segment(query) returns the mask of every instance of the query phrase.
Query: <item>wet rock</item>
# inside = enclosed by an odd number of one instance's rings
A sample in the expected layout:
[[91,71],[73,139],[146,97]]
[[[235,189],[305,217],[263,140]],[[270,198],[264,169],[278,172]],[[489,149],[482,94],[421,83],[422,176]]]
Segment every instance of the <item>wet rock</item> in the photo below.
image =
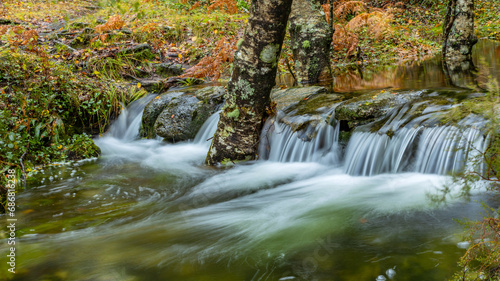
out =
[[147,138],[153,138],[157,136],[154,129],[154,125],[158,117],[164,109],[170,102],[174,98],[179,97],[185,93],[179,92],[169,92],[164,94],[160,95],[149,102],[146,106],[143,113],[142,119],[142,123],[139,134],[140,134],[140,137]]
[[213,105],[218,105],[223,103],[226,92],[225,88],[221,86],[215,86],[213,87],[206,87],[196,91],[195,95],[199,100],[204,102],[205,103]]
[[225,92],[224,88],[219,85],[214,87],[205,87],[201,89],[189,88],[182,91],[170,92],[164,94],[152,100],[146,107],[144,111],[140,133],[141,137],[153,138],[157,135],[164,138],[167,141],[177,142],[194,138],[196,134],[206,120],[222,105]]
[[163,77],[167,77],[180,75],[184,72],[183,67],[181,64],[169,63],[161,63],[157,64],[153,64],[152,66],[155,71],[155,73]]
[[156,134],[168,141],[176,142],[191,139],[195,137],[197,132],[214,111],[211,106],[202,102],[192,95],[185,95],[173,99],[162,112],[158,117],[154,126]]
[[66,21],[65,20],[61,20],[50,24],[49,28],[54,31],[57,31],[59,33],[63,32],[66,25]]
[[101,18],[100,18],[96,20],[96,24],[103,24],[107,23],[107,21]]
[[295,131],[305,129],[306,127],[313,128],[319,123],[328,120],[330,116],[327,116],[335,106],[335,105],[342,101],[343,96],[329,92],[326,88],[317,86],[308,87],[292,88],[283,90],[279,90],[271,94],[271,98],[276,104],[276,108],[282,112],[284,116],[280,118],[280,121],[290,126]]
[[[132,78],[141,84],[141,87],[149,91],[155,92],[159,92],[167,90],[170,86],[166,84],[164,80],[159,78],[151,77],[153,78],[138,78],[130,76],[128,77]],[[138,76],[147,75],[149,74],[143,72],[139,73],[138,69],[136,69],[136,74],[141,74]]]
[[335,118],[338,120],[346,121],[350,129],[373,121],[383,116],[393,109],[398,106],[416,99],[420,97],[420,92],[415,92],[401,93],[386,91],[371,92],[349,100],[338,106],[335,111]]
[[325,93],[328,91],[325,87],[315,86],[310,87],[303,87],[291,88],[274,91],[271,94],[271,98],[277,105],[277,109],[282,110],[287,107],[298,103],[304,99],[316,94]]
[[73,48],[81,46],[85,46],[85,45],[89,44],[92,38],[95,37],[95,30],[91,28],[84,28],[83,30],[79,32],[75,38],[69,43],[69,46],[73,47]]

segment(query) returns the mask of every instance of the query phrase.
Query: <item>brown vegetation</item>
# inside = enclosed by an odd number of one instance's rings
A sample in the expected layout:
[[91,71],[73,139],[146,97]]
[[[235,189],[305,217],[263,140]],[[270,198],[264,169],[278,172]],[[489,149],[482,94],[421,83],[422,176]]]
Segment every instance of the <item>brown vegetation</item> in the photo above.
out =
[[224,37],[218,41],[211,56],[207,56],[202,59],[194,66],[186,71],[181,77],[209,78],[214,81],[217,81],[220,77],[226,63],[232,63],[233,61],[234,53],[236,49],[236,44],[235,40],[229,40],[225,37]]

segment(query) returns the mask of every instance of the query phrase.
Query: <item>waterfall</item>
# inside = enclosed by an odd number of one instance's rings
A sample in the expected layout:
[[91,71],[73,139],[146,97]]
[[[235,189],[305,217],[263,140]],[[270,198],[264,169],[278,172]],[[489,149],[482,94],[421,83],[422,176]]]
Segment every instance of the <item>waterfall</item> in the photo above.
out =
[[195,137],[194,142],[196,144],[202,144],[208,147],[210,146],[212,137],[213,137],[216,131],[217,127],[220,117],[220,112],[222,111],[217,111],[217,112],[211,115],[203,125],[200,129]]
[[[475,127],[468,127],[465,129],[460,129],[456,127],[448,126],[440,126],[442,127],[428,128],[423,130],[417,152],[414,171],[424,173],[430,173],[445,174],[451,172],[456,172],[464,170],[468,161],[473,159],[480,151],[484,151],[487,143],[481,131]],[[466,128],[465,121],[458,125],[461,128]]]
[[133,141],[138,137],[139,131],[141,124],[143,112],[145,107],[151,100],[157,96],[156,94],[150,94],[146,96],[131,103],[127,108],[122,105],[123,110],[117,119],[112,124],[109,131],[108,136],[125,141]]
[[468,163],[484,149],[487,143],[480,129],[484,121],[474,116],[470,116],[461,121],[457,126],[439,125],[442,110],[450,107],[431,107],[423,111],[421,116],[414,118],[414,113],[420,104],[416,104],[412,107],[407,105],[394,111],[387,119],[385,124],[376,132],[362,131],[373,128],[361,128],[353,133],[347,148],[344,169],[347,174],[369,176],[382,173],[414,172],[436,174],[445,174],[463,171]]
[[333,117],[333,109],[330,113],[331,117],[316,125],[317,126],[308,125],[305,130],[295,131],[289,126],[281,122],[279,118],[272,118],[266,121],[261,138],[261,143],[259,148],[260,158],[271,161],[282,162],[317,162],[327,164],[339,164],[339,158],[338,140],[339,136],[339,125]]
[[[275,162],[315,162],[327,165],[343,166],[344,172],[351,175],[366,176],[389,173],[416,172],[430,174],[444,174],[474,169],[471,159],[477,158],[486,147],[488,142],[480,129],[485,121],[472,115],[464,119],[455,126],[441,124],[440,119],[452,105],[430,106],[424,102],[411,104],[407,104],[395,109],[382,119],[367,125],[358,127],[351,135],[343,156],[339,142],[340,124],[334,117],[334,107],[324,113],[322,121],[314,120],[300,129],[295,129],[283,121],[285,117],[283,112],[279,112],[276,116],[267,120],[262,131],[259,147],[259,159]],[[153,99],[156,95],[150,95],[134,102],[126,109],[112,125],[108,136],[129,143],[137,138],[143,111],[147,103]],[[208,149],[218,124],[220,111],[209,117],[191,143]]]

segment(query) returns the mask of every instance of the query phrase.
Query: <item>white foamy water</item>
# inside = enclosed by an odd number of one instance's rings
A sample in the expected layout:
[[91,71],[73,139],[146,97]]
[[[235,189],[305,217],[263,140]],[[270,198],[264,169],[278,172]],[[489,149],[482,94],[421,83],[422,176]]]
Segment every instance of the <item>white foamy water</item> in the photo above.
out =
[[[457,230],[452,218],[477,213],[480,207],[476,203],[466,202],[455,196],[448,196],[447,205],[436,206],[428,197],[447,184],[452,195],[459,193],[460,187],[452,183],[450,177],[439,174],[438,167],[444,167],[442,171],[453,169],[458,160],[441,161],[441,153],[448,153],[447,159],[467,159],[466,153],[446,151],[448,147],[461,147],[474,142],[483,143],[477,129],[455,134],[449,127],[402,127],[391,138],[384,134],[360,131],[354,133],[344,156],[338,144],[339,127],[332,120],[316,126],[316,139],[306,140],[282,124],[274,124],[274,131],[269,133],[268,160],[253,161],[226,169],[206,168],[204,160],[218,121],[218,113],[211,116],[193,141],[172,144],[156,140],[137,140],[141,110],[127,110],[127,117],[116,122],[108,135],[95,141],[104,153],[98,161],[68,168],[68,179],[55,179],[46,186],[42,185],[24,193],[20,199],[27,208],[37,208],[42,204],[53,204],[51,208],[23,214],[23,220],[30,221],[35,231],[22,238],[22,252],[34,257],[24,261],[23,268],[53,267],[59,270],[68,270],[69,280],[172,280],[225,278],[229,271],[244,274],[240,276],[229,276],[227,280],[277,280],[305,274],[324,276],[330,271],[322,262],[337,264],[350,257],[348,268],[352,274],[366,267],[371,267],[371,281],[382,275],[395,276],[388,268],[396,267],[396,278],[410,274],[409,263],[398,257],[420,258],[426,271],[445,270],[456,263],[456,239],[450,238]],[[405,114],[398,112],[382,128],[402,126]],[[422,253],[442,252],[437,266],[433,255],[429,267]],[[311,260],[319,265],[313,269],[304,267],[304,263]],[[406,254],[393,253],[403,244]],[[427,171],[430,162],[439,163]],[[200,269],[209,275],[199,275]],[[301,280],[313,280],[305,275]],[[320,251],[322,259],[315,258]]]

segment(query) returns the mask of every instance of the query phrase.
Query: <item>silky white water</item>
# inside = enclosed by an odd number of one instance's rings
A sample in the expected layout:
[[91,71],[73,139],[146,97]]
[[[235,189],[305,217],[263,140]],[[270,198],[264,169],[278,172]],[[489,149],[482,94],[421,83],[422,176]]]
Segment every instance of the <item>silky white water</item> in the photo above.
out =
[[[212,169],[203,164],[218,118],[217,113],[209,119],[194,141],[172,144],[154,140],[137,140],[139,111],[128,110],[128,119],[117,121],[110,134],[95,141],[102,150],[102,157],[89,163],[76,163],[60,168],[49,169],[39,176],[40,181],[54,174],[60,175],[55,181],[36,184],[19,196],[21,229],[19,267],[26,269],[17,280],[36,280],[37,276],[65,276],[66,280],[374,280],[380,276],[397,276],[397,280],[441,280],[454,272],[457,259],[464,251],[456,246],[461,241],[455,234],[460,230],[452,218],[477,215],[481,207],[477,203],[450,196],[446,205],[437,205],[429,199],[429,194],[438,194],[441,187],[448,185],[455,194],[459,191],[448,176],[437,173],[425,173],[425,160],[413,162],[405,158],[407,148],[444,134],[437,129],[403,128],[391,138],[367,132],[355,132],[344,156],[338,144],[338,127],[327,122],[317,127],[316,139],[307,141],[299,138],[300,134],[277,122],[269,140],[270,148],[268,159],[250,162],[227,169]],[[448,141],[453,144],[477,139],[477,133],[471,132]],[[416,149],[416,159],[433,158],[433,152]],[[354,145],[362,147],[352,152]],[[438,164],[446,168],[453,164]],[[417,168],[404,170],[409,165]]]

